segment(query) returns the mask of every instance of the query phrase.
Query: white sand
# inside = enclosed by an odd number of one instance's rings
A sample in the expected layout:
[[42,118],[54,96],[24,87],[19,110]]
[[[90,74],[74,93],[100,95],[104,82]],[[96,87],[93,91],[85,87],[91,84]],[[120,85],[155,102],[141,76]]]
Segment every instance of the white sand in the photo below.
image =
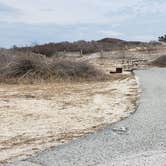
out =
[[138,95],[138,86],[135,79],[131,76],[123,80],[118,80],[111,82],[85,83],[63,83],[46,84],[36,85],[0,85],[0,163],[3,163],[20,159],[26,158],[38,152],[50,147],[58,145],[86,134],[94,131],[99,128],[120,120],[129,116],[131,112],[135,111],[135,106]]

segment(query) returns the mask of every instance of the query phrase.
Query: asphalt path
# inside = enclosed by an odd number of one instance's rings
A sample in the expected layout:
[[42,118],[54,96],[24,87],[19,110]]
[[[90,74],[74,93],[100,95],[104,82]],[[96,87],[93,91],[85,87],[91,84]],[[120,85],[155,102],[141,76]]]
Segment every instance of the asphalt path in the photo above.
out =
[[140,84],[142,91],[140,100],[140,104],[137,111],[132,115],[128,118],[122,121],[112,125],[105,129],[100,130],[95,133],[82,138],[60,146],[50,149],[38,154],[38,155],[23,161],[19,161],[12,164],[9,166],[166,166],[166,69],[154,68],[152,69],[135,71],[135,75],[139,77]]

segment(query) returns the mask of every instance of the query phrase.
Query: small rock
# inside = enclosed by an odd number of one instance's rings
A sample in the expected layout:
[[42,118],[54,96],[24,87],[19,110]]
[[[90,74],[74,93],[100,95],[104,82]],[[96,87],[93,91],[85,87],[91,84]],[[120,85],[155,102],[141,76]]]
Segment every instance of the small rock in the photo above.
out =
[[118,128],[113,128],[112,131],[117,133],[120,134],[126,133],[128,130],[128,128],[123,126]]

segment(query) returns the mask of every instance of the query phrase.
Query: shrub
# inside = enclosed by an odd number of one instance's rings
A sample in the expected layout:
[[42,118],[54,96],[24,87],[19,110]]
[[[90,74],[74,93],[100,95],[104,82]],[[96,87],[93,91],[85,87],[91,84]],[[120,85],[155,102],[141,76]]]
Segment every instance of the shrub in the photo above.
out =
[[[104,39],[96,41],[86,41],[82,40],[74,42],[69,42],[51,43],[41,45],[37,45],[30,47],[15,48],[15,50],[23,51],[23,52],[27,51],[27,50],[38,54],[42,54],[48,56],[46,57],[51,57],[57,53],[66,51],[67,52],[82,52],[82,54],[87,54],[99,52],[104,51],[123,50],[127,48],[131,48],[135,47],[144,46],[148,47],[153,44],[149,43],[139,42],[130,41],[126,41],[112,38],[104,38]],[[160,44],[158,43],[157,43],[155,44]]]
[[99,70],[94,66],[84,61],[65,60],[63,59],[50,59],[40,55],[36,56],[32,56],[31,54],[27,54],[29,55],[19,56],[15,57],[11,62],[7,63],[4,67],[0,68],[0,74],[1,82],[6,81],[4,82],[9,82],[9,80],[14,80],[14,82],[28,81],[32,82],[35,81],[48,80],[46,81],[53,80],[90,80],[88,81],[95,80],[103,80],[108,78],[105,73]]
[[164,42],[166,42],[166,35],[162,36],[160,36],[159,39],[159,41]]
[[53,61],[53,63],[51,65],[51,69],[55,74],[57,78],[61,78],[76,79],[96,80],[101,80],[106,78],[106,75],[101,71],[97,69],[92,65],[87,62],[81,61],[62,60],[55,60],[57,61]]

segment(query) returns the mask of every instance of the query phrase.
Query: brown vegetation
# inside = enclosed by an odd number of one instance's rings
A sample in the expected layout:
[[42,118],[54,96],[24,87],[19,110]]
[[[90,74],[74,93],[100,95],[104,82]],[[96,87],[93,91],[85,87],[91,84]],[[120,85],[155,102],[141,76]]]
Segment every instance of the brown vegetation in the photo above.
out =
[[0,74],[1,82],[9,82],[9,80],[13,80],[15,82],[26,81],[30,80],[28,81],[34,82],[32,81],[51,80],[86,80],[90,81],[95,80],[103,80],[107,78],[106,74],[98,69],[94,66],[85,61],[80,61],[64,59],[52,58],[47,58],[44,56],[36,54],[27,53],[25,54],[16,56],[12,56],[6,60],[6,56],[1,56],[1,58],[4,63],[1,65],[0,70]]
[[104,39],[96,41],[83,41],[83,40],[75,42],[67,42],[55,43],[51,43],[40,45],[36,45],[32,47],[25,47],[19,48],[15,47],[14,49],[16,50],[23,51],[30,51],[36,53],[42,54],[50,57],[51,56],[55,55],[58,52],[80,52],[83,54],[88,54],[103,51],[122,50],[130,48],[142,46],[143,47],[159,45],[160,43],[155,42],[151,43],[139,42],[133,42],[116,39],[110,38],[104,38]]
[[166,67],[166,55],[164,55],[160,57],[155,60],[151,63],[151,65],[159,67]]

